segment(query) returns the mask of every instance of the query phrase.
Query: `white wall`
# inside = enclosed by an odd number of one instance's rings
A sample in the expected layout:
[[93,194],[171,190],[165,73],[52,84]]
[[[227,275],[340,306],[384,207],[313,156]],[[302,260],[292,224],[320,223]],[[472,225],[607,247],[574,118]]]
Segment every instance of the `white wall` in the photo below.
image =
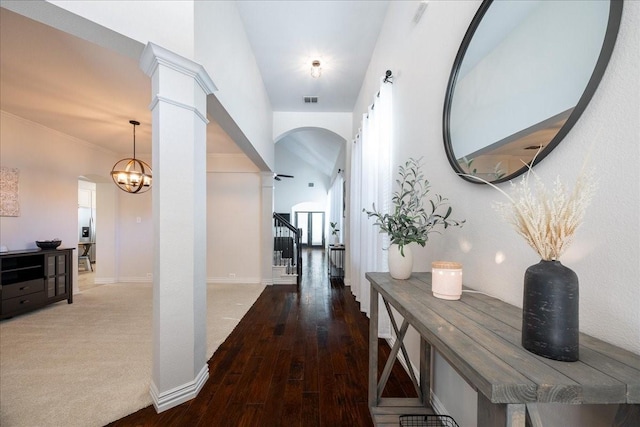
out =
[[[273,170],[274,162],[274,151],[272,133],[272,124],[273,118],[271,106],[250,44],[235,2],[229,1],[201,1],[195,3],[195,60],[203,65],[216,85],[218,90],[213,95],[235,123],[231,125],[222,114],[214,114],[215,119],[227,133],[231,135],[244,152],[251,156],[254,149],[259,158],[251,159],[265,171]],[[239,132],[233,131],[237,124]]]
[[153,269],[153,237],[152,190],[141,194],[130,194],[120,190],[117,193],[118,202],[117,217],[116,223],[117,227],[116,234],[118,238],[116,246],[118,257],[118,273],[117,280],[121,282],[151,282]]
[[119,255],[117,247],[118,239],[118,199],[120,191],[113,183],[111,179],[101,181],[96,184],[96,204],[97,208],[96,219],[96,234],[98,237],[99,244],[96,244],[96,260],[99,260],[94,269],[96,272],[94,280],[96,284],[105,283],[116,283],[118,275],[118,263]]
[[[207,283],[260,283],[260,248],[259,244],[260,226],[260,175],[256,167],[242,154],[208,156],[207,168]],[[150,281],[153,264],[151,194],[131,195],[121,192],[117,223],[120,239],[118,246],[119,259],[118,268],[120,281],[136,282],[141,281]]]
[[207,278],[208,283],[261,283],[260,241],[261,183],[260,171],[245,154],[238,153],[232,154],[209,154],[207,161]]
[[[78,177],[82,175],[104,179],[97,186],[98,217],[96,222],[99,241],[97,245],[96,282],[101,283],[126,282],[150,282],[153,265],[153,234],[151,200],[151,192],[133,195],[116,189],[109,176],[111,168],[117,159],[116,155],[98,147],[2,111],[0,126],[0,158],[3,166],[20,169],[20,217],[0,217],[0,242],[11,250],[35,248],[35,241],[60,237],[64,247],[76,247],[78,236]],[[226,172],[208,174],[207,262],[209,282],[225,282],[260,283],[259,237],[260,179],[257,169],[244,155],[236,154],[208,159],[208,170]],[[74,283],[77,283],[77,258],[74,262]],[[236,278],[230,278],[229,273],[236,273]]]
[[256,172],[208,172],[207,177],[207,242],[208,282],[237,283],[261,283],[260,260],[260,231],[261,187],[260,174]]
[[[19,199],[22,214],[18,217],[0,217],[0,241],[11,250],[34,249],[36,240],[44,240],[60,237],[63,247],[77,247],[78,235],[78,176],[91,174],[107,176],[113,164],[117,160],[113,154],[90,144],[5,112],[0,112],[0,158],[3,166],[20,169],[19,188]],[[74,256],[74,283],[77,283],[77,258]]]
[[[194,0],[171,1],[155,0],[116,2],[109,0],[74,1],[54,0],[47,0],[48,2],[99,24],[145,45],[150,41],[189,59],[194,59]],[[166,30],[171,27],[171,31]]]
[[[252,161],[264,170],[273,168],[274,150],[272,135],[272,111],[255,60],[234,2],[196,2],[186,0],[170,2],[159,1],[137,2],[128,1],[118,2],[105,1],[77,2],[73,1],[3,2],[3,6],[29,17],[132,57],[139,55],[143,45],[150,41],[203,64],[218,86],[216,110],[213,115],[243,150],[253,156]],[[108,268],[108,277],[102,277],[99,281],[108,282],[124,279],[128,281],[150,281],[152,268],[151,208],[150,193],[134,196],[122,193],[115,196],[117,206],[113,212],[117,217],[110,232],[116,233],[115,248],[118,260]],[[237,277],[259,277],[252,259],[244,264],[248,272],[237,271]],[[218,280],[217,272],[208,271],[209,277]],[[257,247],[259,252],[259,242],[244,239]],[[109,160],[108,172],[117,158]]]
[[[431,1],[419,24],[413,24],[412,19],[417,5],[413,2],[392,2],[354,112],[354,135],[359,123],[358,116],[365,111],[377,87],[379,77],[389,68],[394,72],[394,134],[393,164],[398,164],[411,156],[424,158],[433,191],[448,197],[453,205],[453,216],[468,220],[464,228],[449,230],[442,236],[433,236],[425,248],[414,247],[414,271],[429,271],[430,262],[438,258],[463,262],[466,284],[495,296],[517,306],[521,306],[523,274],[527,267],[538,262],[538,257],[528,246],[492,209],[491,203],[502,198],[495,190],[463,181],[450,168],[444,151],[442,133],[442,111],[449,74],[461,40],[481,1]],[[589,106],[567,137],[535,170],[544,180],[552,180],[559,173],[565,182],[572,182],[582,164],[586,151],[593,145],[592,163],[600,177],[600,188],[588,211],[585,222],[562,261],[576,272],[580,279],[580,323],[582,331],[640,354],[640,313],[637,309],[640,293],[638,285],[640,250],[640,182],[637,175],[640,127],[640,82],[636,74],[640,66],[640,2],[625,2],[621,27],[613,56],[603,79]],[[446,409],[466,426],[475,425],[475,394],[442,359],[437,358],[434,390]],[[543,422],[564,417],[563,425],[587,426],[603,425],[598,419],[604,410],[587,406],[565,411],[557,406],[542,405]],[[448,396],[462,397],[462,404],[457,407]],[[417,339],[414,333],[411,343],[412,353],[416,353]],[[504,258],[498,263],[496,255],[501,253]]]

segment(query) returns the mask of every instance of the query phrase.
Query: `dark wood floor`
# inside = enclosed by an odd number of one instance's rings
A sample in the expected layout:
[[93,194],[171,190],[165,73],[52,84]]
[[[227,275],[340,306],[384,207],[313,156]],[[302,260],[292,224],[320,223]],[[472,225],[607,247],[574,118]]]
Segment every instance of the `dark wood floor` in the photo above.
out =
[[[299,290],[294,286],[268,286],[229,337],[214,354],[209,362],[209,380],[195,399],[159,414],[150,406],[110,424],[115,427],[130,426],[372,426],[367,404],[368,343],[368,319],[360,312],[359,305],[341,281],[328,281],[324,250],[305,250],[303,262],[303,279]],[[411,381],[401,366],[396,364],[384,394],[398,397],[415,395]],[[380,372],[389,352],[386,342],[380,342]]]

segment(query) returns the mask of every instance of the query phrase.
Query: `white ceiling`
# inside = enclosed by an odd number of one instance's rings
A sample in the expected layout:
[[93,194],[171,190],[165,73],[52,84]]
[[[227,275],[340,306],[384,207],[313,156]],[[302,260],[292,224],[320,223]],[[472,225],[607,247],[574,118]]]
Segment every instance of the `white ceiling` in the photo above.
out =
[[[344,1],[241,1],[237,4],[253,49],[274,111],[352,112],[388,7],[388,1]],[[314,58],[321,60],[322,74],[316,80],[310,76],[311,62]],[[303,104],[303,96],[319,96],[318,104]]]
[[[135,131],[138,153],[150,153],[151,138],[150,85],[148,77],[140,70],[137,61],[4,9],[0,7],[0,109],[120,154],[130,154],[132,137],[131,118],[142,123]],[[355,104],[389,1],[242,1],[237,3],[259,66],[274,111],[317,111],[350,112]],[[323,171],[332,170],[336,157],[335,148],[331,142],[325,154],[316,154],[322,150],[321,134],[305,133],[291,135],[292,141],[308,141],[307,147],[318,156],[316,162]],[[208,151],[216,153],[238,153],[240,148],[213,122],[208,128]],[[322,61],[322,76],[316,80],[310,76],[310,61],[317,58]],[[304,104],[301,98],[306,95],[319,96],[318,104]]]
[[[137,130],[137,141],[150,140],[150,112],[142,108],[151,101],[149,78],[140,70],[135,61],[4,9],[0,9],[0,30],[1,80],[0,105],[3,110],[80,139],[119,153],[131,151],[131,126],[129,120],[134,119],[144,123]],[[138,147],[146,147],[146,151],[150,153],[150,145],[141,143]]]

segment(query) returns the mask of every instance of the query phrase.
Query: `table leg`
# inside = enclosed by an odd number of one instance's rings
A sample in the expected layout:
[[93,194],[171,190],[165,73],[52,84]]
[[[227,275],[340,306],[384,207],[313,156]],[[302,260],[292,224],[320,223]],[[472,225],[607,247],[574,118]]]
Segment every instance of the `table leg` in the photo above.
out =
[[[408,353],[404,344],[404,338],[409,325],[406,319],[403,320],[402,327],[399,329],[392,310],[388,301],[383,298],[383,302],[386,308],[393,330],[396,335],[396,341],[379,382],[378,389],[378,395],[380,396],[388,379],[388,375],[397,358],[397,354],[398,350],[401,350],[407,366],[411,367],[411,362]],[[409,368],[408,373],[410,376],[417,394],[421,402],[425,401],[423,390],[417,380],[413,369]]]
[[[402,349],[408,366],[410,366],[410,362],[408,358],[406,350],[403,343],[404,338],[409,326],[408,322],[404,320],[402,326],[398,331],[394,321],[393,323],[396,331],[396,341],[393,346],[389,355],[382,373],[379,379],[378,386],[377,396],[380,397],[385,387],[394,364],[397,360],[398,352]],[[415,377],[414,373],[411,370],[409,373],[412,379],[416,392],[421,399],[421,391]]]
[[485,397],[482,393],[478,392],[477,407],[477,426],[494,426],[517,427],[525,427],[526,415],[526,408],[525,404],[495,404]]
[[543,427],[542,420],[540,416],[537,403],[526,403],[526,418],[527,416],[526,422],[528,427]]
[[377,384],[378,380],[377,376],[378,358],[378,292],[370,285],[370,310],[369,333],[369,375],[368,398],[369,408],[378,406],[379,400],[377,390]]
[[432,372],[431,367],[431,346],[422,336],[420,339],[420,373],[419,371],[420,379],[420,384],[422,403],[430,407],[432,406],[430,397],[432,377],[431,376]]
[[526,417],[526,404],[507,404],[506,407],[507,417],[507,421],[506,425],[509,427],[525,427]]

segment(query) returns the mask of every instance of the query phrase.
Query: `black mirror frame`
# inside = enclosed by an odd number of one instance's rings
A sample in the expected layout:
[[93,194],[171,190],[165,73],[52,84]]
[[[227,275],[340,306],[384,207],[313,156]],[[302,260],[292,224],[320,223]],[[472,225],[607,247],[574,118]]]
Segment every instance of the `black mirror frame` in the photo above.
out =
[[[570,131],[590,102],[605,72],[614,48],[620,25],[623,7],[623,0],[610,0],[609,16],[604,39],[600,53],[592,74],[578,102],[565,123],[554,137],[540,153],[532,161],[515,172],[491,182],[495,184],[508,181],[520,175],[543,160],[560,142]],[[459,71],[466,52],[477,29],[485,14],[494,0],[484,0],[472,21],[463,39],[455,59],[447,86],[444,104],[443,117],[443,136],[446,155],[451,166],[458,175],[465,180],[477,184],[485,183],[465,175],[467,172],[461,169],[455,156],[450,137],[450,121],[451,105]]]

